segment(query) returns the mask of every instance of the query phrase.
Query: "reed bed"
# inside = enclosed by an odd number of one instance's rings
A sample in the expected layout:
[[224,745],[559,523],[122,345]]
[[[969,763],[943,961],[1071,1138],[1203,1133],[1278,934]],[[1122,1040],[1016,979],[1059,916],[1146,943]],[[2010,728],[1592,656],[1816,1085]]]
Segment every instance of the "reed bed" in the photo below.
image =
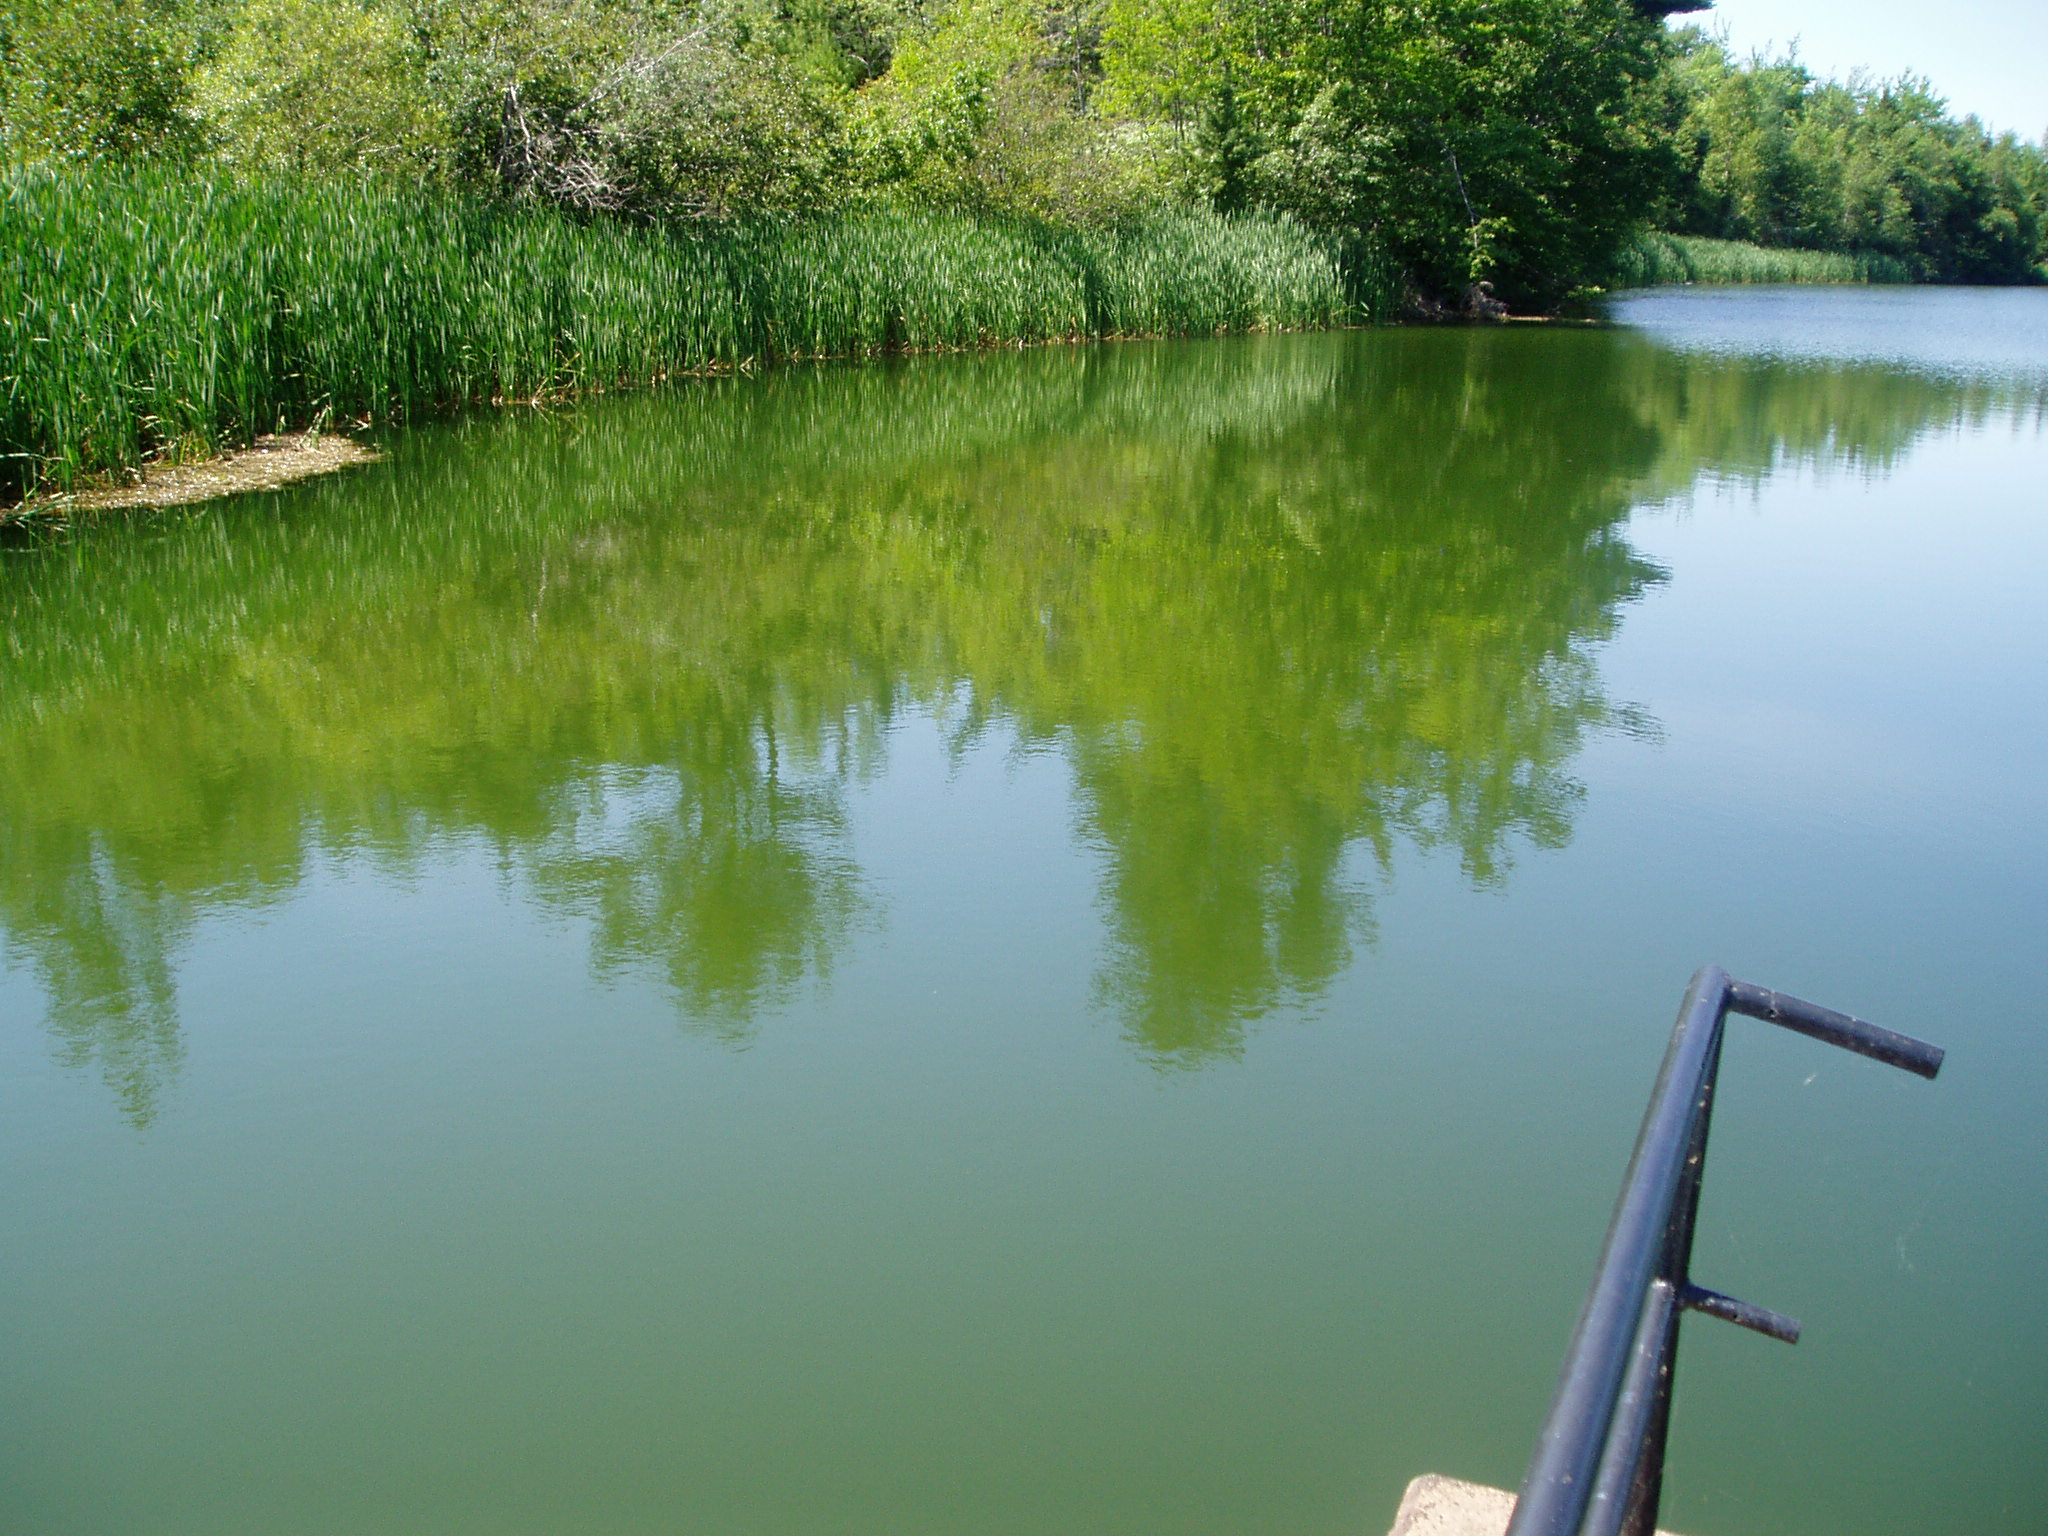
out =
[[1689,283],[1711,284],[1906,283],[1913,280],[1908,267],[1896,258],[1878,253],[1845,253],[1762,247],[1745,242],[1655,233],[1642,237],[1624,254],[1617,275],[1617,287],[1640,287]]
[[428,189],[382,185],[237,184],[187,172],[101,169],[0,172],[0,493],[19,498],[170,455],[199,456],[258,434],[337,418],[395,420],[462,402],[517,399],[631,385],[753,362],[1115,335],[1179,335],[1324,326],[1365,316],[1356,278],[1324,243],[1288,222],[1182,213],[1116,229],[1076,230],[915,211],[857,211],[794,224],[660,227],[575,219],[541,207],[505,207]]

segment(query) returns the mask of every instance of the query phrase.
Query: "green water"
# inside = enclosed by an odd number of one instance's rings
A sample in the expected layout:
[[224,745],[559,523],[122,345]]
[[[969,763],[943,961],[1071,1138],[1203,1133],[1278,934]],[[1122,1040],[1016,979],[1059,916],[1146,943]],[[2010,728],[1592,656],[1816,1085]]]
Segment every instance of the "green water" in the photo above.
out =
[[1665,1523],[1690,1535],[2038,1532],[2048,1463],[2048,1045],[2039,983],[2048,919],[2048,294],[1833,292],[1647,295],[1615,330],[1414,331],[1050,350],[772,375],[417,431],[347,478],[0,551],[0,1529],[13,1533],[557,1533],[1374,1536],[1422,1470],[1513,1485],[1527,1457],[1681,989],[1700,962],[1926,1035],[1952,1051],[1937,1084],[1734,1022],[1696,1268],[1702,1281],[1804,1318],[1796,1351],[1704,1320],[1687,1329]]

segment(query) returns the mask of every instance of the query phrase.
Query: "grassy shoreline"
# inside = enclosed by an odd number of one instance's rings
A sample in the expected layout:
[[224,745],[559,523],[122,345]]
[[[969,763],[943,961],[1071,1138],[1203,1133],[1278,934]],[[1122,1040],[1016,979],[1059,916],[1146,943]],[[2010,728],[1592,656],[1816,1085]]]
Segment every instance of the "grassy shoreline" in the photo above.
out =
[[1615,286],[1630,288],[1685,284],[1905,284],[1914,281],[1905,263],[1882,253],[1839,253],[1786,248],[1768,248],[1741,241],[1653,233],[1641,237],[1621,258]]
[[[1395,315],[1403,294],[1385,262],[1352,256],[1288,220],[1181,212],[1111,228],[1077,228],[943,212],[877,208],[785,223],[662,225],[579,218],[536,205],[504,206],[417,185],[242,183],[190,171],[92,167],[0,170],[0,522],[59,511],[181,465],[212,462],[274,434],[394,422],[468,405],[560,398],[786,361],[1108,338],[1315,329]],[[1653,233],[1626,253],[1616,283],[1905,282],[1907,271],[1890,257],[1766,249],[1740,243]]]
[[1374,271],[1347,270],[1329,243],[1286,221],[1185,212],[1109,229],[1077,229],[948,213],[872,210],[791,223],[674,227],[596,220],[375,183],[343,185],[245,184],[171,171],[87,169],[0,172],[0,499],[12,502],[130,475],[149,462],[201,459],[269,433],[342,421],[396,421],[464,404],[563,396],[775,361],[1117,336],[1159,336],[1318,328],[1387,312],[1392,286]]

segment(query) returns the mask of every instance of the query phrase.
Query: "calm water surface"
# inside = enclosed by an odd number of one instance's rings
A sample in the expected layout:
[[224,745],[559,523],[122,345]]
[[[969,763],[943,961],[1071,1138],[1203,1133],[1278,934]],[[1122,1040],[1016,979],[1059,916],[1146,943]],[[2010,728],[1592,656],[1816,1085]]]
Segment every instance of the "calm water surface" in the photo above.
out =
[[2048,1450],[2048,1020],[2048,293],[1806,291],[1655,294],[1622,303],[1620,330],[1415,331],[1042,351],[784,374],[404,434],[385,463],[345,478],[0,553],[0,1529],[21,1534],[701,1533],[705,1536],[1372,1536],[1424,1469],[1513,1485],[1527,1457],[1679,994],[1700,962],[1924,1034],[1952,1050],[1935,1085],[1735,1021],[1696,1269],[1704,1281],[1806,1319],[1798,1350],[1697,1320],[1687,1331],[1666,1523],[1693,1536],[2039,1532]]

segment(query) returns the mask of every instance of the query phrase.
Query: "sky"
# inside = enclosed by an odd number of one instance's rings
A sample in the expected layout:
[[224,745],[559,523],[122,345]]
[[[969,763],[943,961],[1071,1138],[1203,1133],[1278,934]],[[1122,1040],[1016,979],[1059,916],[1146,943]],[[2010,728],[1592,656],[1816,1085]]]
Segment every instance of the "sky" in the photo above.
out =
[[1738,57],[1760,48],[1778,54],[1796,40],[1801,60],[1816,74],[1841,78],[1860,66],[1881,79],[1909,72],[1927,77],[1957,116],[1974,113],[1996,130],[2012,130],[2037,143],[2048,135],[2048,0],[1717,0],[1712,10],[1672,19],[1725,32]]

